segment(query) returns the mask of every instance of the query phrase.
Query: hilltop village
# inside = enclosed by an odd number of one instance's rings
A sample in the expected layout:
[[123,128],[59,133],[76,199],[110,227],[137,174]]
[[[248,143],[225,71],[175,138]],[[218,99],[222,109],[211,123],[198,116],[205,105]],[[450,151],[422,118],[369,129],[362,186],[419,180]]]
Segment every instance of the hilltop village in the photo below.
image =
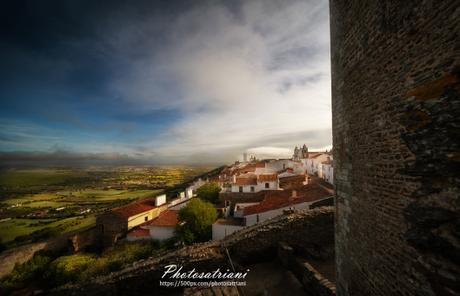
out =
[[214,205],[219,217],[212,226],[212,239],[221,239],[239,230],[292,211],[329,205],[333,205],[333,160],[331,151],[322,151],[310,152],[305,144],[301,147],[295,147],[292,158],[286,159],[258,159],[254,156],[247,157],[245,153],[242,161],[237,161],[233,164],[224,167],[216,174],[204,180],[200,178],[195,180],[175,197],[167,199],[165,194],[146,199],[111,210],[97,217],[97,227],[102,233],[104,247],[112,245],[123,238],[129,241],[144,240],[153,240],[164,241],[174,237],[176,228],[179,222],[178,215],[179,210],[187,205],[189,201],[197,196],[197,190],[205,184],[214,183],[220,187],[219,199]]

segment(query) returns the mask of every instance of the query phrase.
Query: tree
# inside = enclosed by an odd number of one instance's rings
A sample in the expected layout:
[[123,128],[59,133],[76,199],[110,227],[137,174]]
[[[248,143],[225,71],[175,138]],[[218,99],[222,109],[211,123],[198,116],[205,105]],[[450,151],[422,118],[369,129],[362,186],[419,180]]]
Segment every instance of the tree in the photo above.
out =
[[217,183],[211,182],[212,183],[207,183],[197,189],[197,196],[202,199],[208,201],[212,203],[217,203],[219,199],[219,193],[221,189],[219,185]]
[[196,242],[201,242],[208,241],[212,236],[212,224],[217,218],[217,211],[211,203],[196,198],[191,200],[188,204],[179,211],[178,215],[179,223],[176,230],[179,237],[184,243],[189,244]]

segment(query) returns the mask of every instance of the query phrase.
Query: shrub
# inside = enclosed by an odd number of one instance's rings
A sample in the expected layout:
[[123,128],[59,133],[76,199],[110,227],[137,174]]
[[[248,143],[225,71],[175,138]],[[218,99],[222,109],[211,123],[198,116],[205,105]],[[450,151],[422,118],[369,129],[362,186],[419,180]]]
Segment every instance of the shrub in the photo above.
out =
[[64,284],[68,282],[77,282],[83,278],[83,274],[89,266],[93,265],[96,260],[94,256],[85,254],[77,254],[73,255],[65,256],[60,257],[51,263],[47,276],[55,285]]
[[211,239],[212,233],[212,224],[217,218],[216,208],[210,203],[199,199],[193,199],[184,207],[180,210],[178,216],[180,222],[177,227],[176,232],[180,238],[184,243],[189,244],[196,242],[203,242]]
[[212,182],[211,183],[207,183],[197,189],[197,196],[202,199],[209,202],[213,203],[217,203],[219,199],[219,193],[221,190],[220,186],[216,183]]
[[107,274],[114,271],[120,270],[123,266],[154,255],[161,248],[158,242],[125,242],[114,246],[104,251],[98,256],[90,254],[77,254],[62,256],[54,260],[52,259],[63,254],[59,252],[40,251],[29,261],[20,265],[16,265],[12,273],[0,281],[0,295],[2,289],[9,291],[24,287],[28,282],[33,281],[38,283],[44,288],[48,288],[72,282],[83,282],[98,276]]
[[0,281],[0,286],[6,289],[16,289],[22,287],[26,282],[39,277],[45,272],[48,266],[52,259],[50,257],[41,255],[35,255],[32,259],[24,263],[20,264],[16,264],[12,272],[7,276]]

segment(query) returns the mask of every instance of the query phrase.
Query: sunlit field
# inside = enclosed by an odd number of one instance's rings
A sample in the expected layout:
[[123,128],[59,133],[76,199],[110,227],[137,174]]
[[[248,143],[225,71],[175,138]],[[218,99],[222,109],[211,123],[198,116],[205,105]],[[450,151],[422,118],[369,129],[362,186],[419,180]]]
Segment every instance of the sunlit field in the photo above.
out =
[[102,212],[143,198],[152,197],[161,193],[166,189],[189,180],[198,175],[207,171],[209,167],[196,167],[162,166],[160,167],[141,167],[93,168],[84,170],[74,169],[36,169],[22,170],[12,169],[0,171],[0,236],[1,242],[9,247],[13,247],[26,243],[40,241],[68,232],[84,228],[94,224],[96,215]]

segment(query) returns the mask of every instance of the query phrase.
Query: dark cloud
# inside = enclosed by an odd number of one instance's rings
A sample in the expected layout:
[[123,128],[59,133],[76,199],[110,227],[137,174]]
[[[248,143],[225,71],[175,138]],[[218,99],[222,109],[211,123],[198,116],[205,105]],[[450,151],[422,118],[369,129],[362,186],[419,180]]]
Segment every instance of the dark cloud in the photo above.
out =
[[[285,149],[300,142],[319,148],[331,145],[330,127],[329,34],[327,2],[297,0],[281,1],[126,1],[60,0],[38,1],[6,1],[0,13],[0,32],[2,39],[0,62],[0,115],[5,121],[0,132],[0,151],[47,151],[55,143],[77,152],[30,152],[30,160],[24,154],[23,161],[47,161],[54,158],[62,162],[106,161],[187,162],[232,160],[246,149],[265,147],[279,147]],[[103,159],[107,151],[117,151],[121,158]],[[10,155],[19,161],[18,155]]]
[[77,166],[100,165],[119,165],[138,164],[143,163],[138,159],[132,158],[126,155],[117,153],[79,153],[60,150],[61,151],[47,152],[0,152],[0,167],[11,167],[24,166],[28,167],[41,166]]

